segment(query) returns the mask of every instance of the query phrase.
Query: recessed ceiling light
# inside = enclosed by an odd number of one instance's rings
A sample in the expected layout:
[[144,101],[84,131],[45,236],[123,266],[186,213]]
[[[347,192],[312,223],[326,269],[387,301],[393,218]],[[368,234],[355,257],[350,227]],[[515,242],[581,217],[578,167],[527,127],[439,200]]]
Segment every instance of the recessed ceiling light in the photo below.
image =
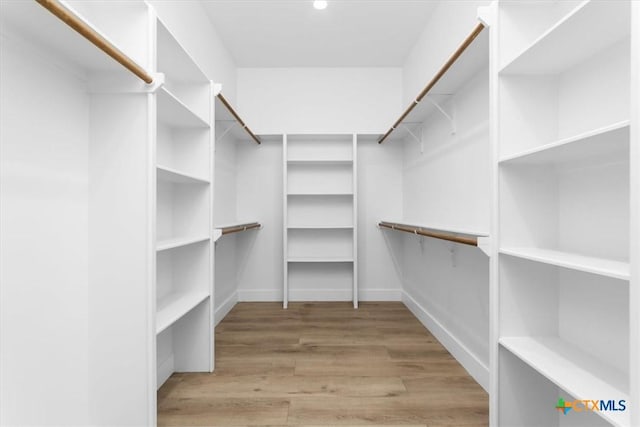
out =
[[328,2],[325,0],[314,0],[313,4],[314,8],[318,10],[323,10],[327,8]]

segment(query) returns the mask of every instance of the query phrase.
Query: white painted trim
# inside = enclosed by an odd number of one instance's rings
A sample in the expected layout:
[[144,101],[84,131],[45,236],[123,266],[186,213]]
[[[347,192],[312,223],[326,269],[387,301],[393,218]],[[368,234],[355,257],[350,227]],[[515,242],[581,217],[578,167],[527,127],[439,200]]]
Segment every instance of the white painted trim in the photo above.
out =
[[282,292],[279,290],[271,290],[249,289],[240,289],[237,291],[238,297],[238,302],[282,302]]
[[[309,289],[305,290],[290,290],[290,301],[348,301],[352,300],[352,294],[350,289]],[[282,294],[277,290],[245,289],[237,291],[237,302],[278,302],[282,301]],[[402,289],[359,289],[359,301],[402,301]]]
[[458,339],[422,306],[407,292],[403,290],[402,300],[405,305],[420,321],[456,359],[483,388],[488,392],[489,382],[489,368]]
[[174,356],[173,354],[169,357],[158,366],[157,373],[157,388],[159,389],[167,380],[171,376],[174,371]]
[[403,292],[402,289],[359,289],[359,301],[380,301],[384,302],[393,301],[402,301],[402,296]]
[[238,291],[231,294],[228,298],[217,307],[215,308],[214,315],[214,325],[217,326],[223,318],[227,316],[227,315],[236,304],[238,301]]

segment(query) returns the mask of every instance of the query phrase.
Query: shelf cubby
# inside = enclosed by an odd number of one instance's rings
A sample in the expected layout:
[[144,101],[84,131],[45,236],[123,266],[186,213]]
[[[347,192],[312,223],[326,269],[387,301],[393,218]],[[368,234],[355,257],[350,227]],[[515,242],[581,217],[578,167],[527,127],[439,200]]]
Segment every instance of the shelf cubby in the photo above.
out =
[[177,96],[166,88],[162,87],[157,93],[158,121],[174,128],[209,128],[209,122],[206,116],[201,115],[182,102]]
[[157,159],[157,164],[162,165],[167,168],[182,171],[186,174],[198,177],[206,177],[205,180],[210,180],[209,175],[210,157],[209,148],[210,128],[191,128],[173,127],[162,122],[158,122],[157,129],[157,143],[156,147]]
[[352,135],[288,135],[287,142],[287,150],[288,156],[286,160],[319,162],[328,161],[353,161]]
[[164,166],[158,165],[157,168],[157,178],[159,181],[178,184],[203,184],[207,185],[210,184],[208,177],[201,177],[197,176]]
[[[596,427],[625,426],[629,425],[628,412],[572,411],[565,414],[556,408],[561,397],[565,403],[577,400],[608,399],[624,399],[625,393],[616,393],[617,389],[598,372],[589,369],[606,369],[602,374],[619,374],[596,362],[590,363],[569,345],[546,339],[517,339],[503,341],[498,349],[500,364],[498,374],[502,380],[499,398],[503,403],[496,415],[499,425],[518,427],[564,427],[568,426],[583,427]],[[566,368],[560,372],[559,367]],[[577,363],[573,363],[574,357]]]
[[190,55],[178,41],[162,21],[158,19],[157,26],[157,70],[165,75],[165,87],[188,109],[207,123],[209,122],[210,101],[210,81]]
[[[581,157],[583,153],[576,155],[574,161],[569,157],[557,156],[557,162],[534,162],[527,164],[502,164],[499,176],[502,196],[500,204],[501,226],[501,248],[521,247],[543,249],[625,263],[629,262],[629,239],[630,227],[629,200],[630,182],[628,150],[628,139],[623,138],[619,141],[607,145],[612,149],[605,155]],[[539,155],[553,157],[551,152]]]
[[353,247],[353,229],[290,229],[288,233],[288,258],[291,259],[353,259],[354,248]]
[[[537,339],[541,337],[571,347],[585,360],[596,360],[603,366],[608,367],[604,371],[619,371],[621,376],[608,378],[629,377],[629,282],[627,281],[500,254],[499,278],[501,285],[500,294],[501,342],[508,339]],[[616,386],[627,393],[625,383]],[[606,337],[606,345],[602,345],[602,337]]]
[[300,196],[288,197],[287,211],[288,223],[288,227],[319,226],[353,226],[353,205],[351,196],[308,196]]
[[289,194],[340,194],[345,193],[349,194],[353,192],[353,172],[351,163],[343,164],[332,164],[314,163],[309,162],[305,164],[290,164],[288,167],[288,181],[287,186]]
[[354,266],[352,260],[339,260],[334,258],[334,260],[324,259],[303,259],[290,261],[287,266],[290,290],[289,300],[294,301],[308,301],[312,299],[343,301],[352,299]]
[[210,190],[208,185],[201,185],[181,184],[168,181],[158,181],[157,190],[157,240],[184,238],[195,236],[210,235],[209,227],[210,223],[208,214],[209,212]]
[[[525,8],[518,7],[519,13],[528,12],[527,18],[518,20],[517,24],[539,28],[554,22],[502,67],[501,74],[556,74],[568,69],[625,38],[630,36],[630,3],[623,1],[591,1],[573,2],[538,2],[542,4]],[[525,41],[532,36],[524,37]],[[537,30],[529,33],[536,34]],[[509,10],[508,5],[504,13]],[[556,19],[563,14],[562,18]]]
[[552,74],[518,74],[501,76],[499,80],[502,117],[499,128],[500,137],[503,142],[500,147],[500,158],[508,158],[552,144],[584,138],[601,133],[606,137],[607,131],[629,120],[630,97],[629,84],[629,39],[625,38],[568,69]]

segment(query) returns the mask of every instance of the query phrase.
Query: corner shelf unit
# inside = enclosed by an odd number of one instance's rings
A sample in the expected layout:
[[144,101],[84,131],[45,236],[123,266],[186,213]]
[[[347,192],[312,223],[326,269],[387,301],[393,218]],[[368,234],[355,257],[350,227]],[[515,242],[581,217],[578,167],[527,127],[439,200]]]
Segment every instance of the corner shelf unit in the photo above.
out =
[[155,328],[156,387],[160,387],[173,372],[211,372],[213,368],[213,315],[212,268],[213,244],[211,223],[213,191],[211,183],[213,152],[212,105],[213,85],[163,23],[157,20],[157,68],[165,77],[165,85],[156,91],[156,219],[155,290],[156,304]]
[[[638,336],[633,313],[640,308],[631,298],[638,283],[633,283],[634,260],[630,253],[632,233],[640,224],[629,213],[633,193],[632,170],[640,166],[630,156],[634,135],[630,97],[630,62],[640,49],[631,49],[631,34],[640,23],[631,24],[632,9],[640,6],[631,1],[525,2],[501,0],[494,5],[497,25],[492,26],[492,82],[496,116],[494,165],[496,196],[494,229],[496,236],[492,268],[492,351],[491,424],[521,426],[599,425],[627,426],[640,424],[640,413],[634,404],[633,390],[640,387],[632,373],[638,370]],[[586,399],[626,401],[626,411],[572,411],[565,415],[551,409],[559,397],[568,402]]]
[[283,306],[287,309],[289,301],[340,299],[351,299],[355,309],[358,305],[357,264],[357,182],[356,135],[285,135],[283,155],[284,180],[283,185],[284,280],[283,293]]

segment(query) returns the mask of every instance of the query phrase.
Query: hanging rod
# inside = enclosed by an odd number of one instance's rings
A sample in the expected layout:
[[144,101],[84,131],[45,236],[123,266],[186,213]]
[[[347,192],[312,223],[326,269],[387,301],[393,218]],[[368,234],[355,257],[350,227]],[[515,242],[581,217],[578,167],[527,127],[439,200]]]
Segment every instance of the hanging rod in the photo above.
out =
[[149,84],[153,83],[153,78],[147,72],[101,35],[85,22],[66,8],[57,0],[35,0],[37,2],[93,44],[130,71],[146,83]]
[[402,122],[421,101],[446,73],[456,61],[472,43],[485,27],[482,23],[479,23],[470,34],[456,50],[431,80],[419,94],[415,101],[412,102],[409,106],[387,132],[379,139],[378,143],[381,144]]
[[393,230],[400,231],[443,240],[474,246],[478,246],[478,241],[477,237],[463,237],[453,233],[437,232],[432,231],[419,227],[402,224],[386,222],[387,221],[381,221],[378,226]]
[[226,227],[220,227],[222,234],[223,235],[246,231],[253,229],[260,228],[261,224],[256,222],[255,223],[251,223],[235,225],[230,226]]
[[220,92],[217,96],[225,107],[232,115],[242,127],[250,136],[257,144],[261,144],[261,140],[251,131],[240,117],[230,104],[224,97]]

